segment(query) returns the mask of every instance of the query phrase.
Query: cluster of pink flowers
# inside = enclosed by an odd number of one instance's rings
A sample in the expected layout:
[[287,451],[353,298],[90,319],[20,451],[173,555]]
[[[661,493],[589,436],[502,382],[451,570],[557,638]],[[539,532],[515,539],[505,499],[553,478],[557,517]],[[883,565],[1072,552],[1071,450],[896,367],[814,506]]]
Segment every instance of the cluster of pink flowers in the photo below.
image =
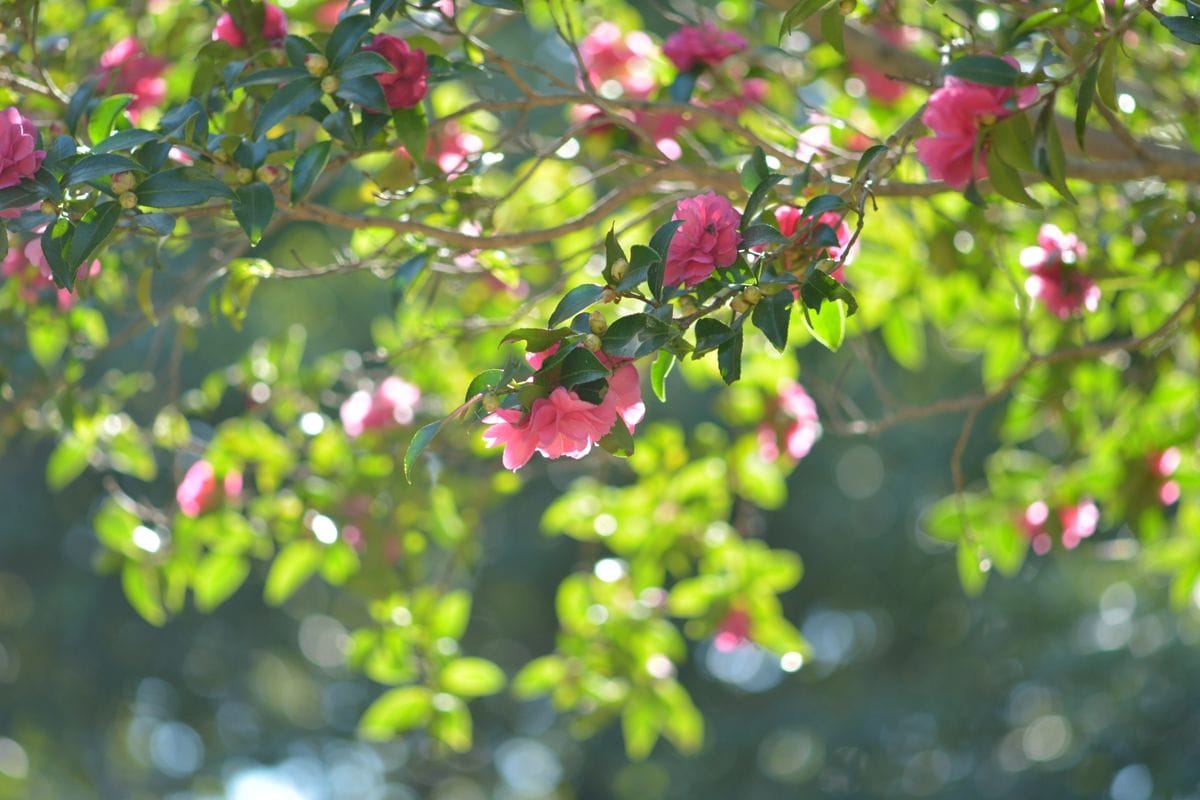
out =
[[195,518],[219,505],[223,500],[236,500],[241,494],[243,487],[243,477],[240,471],[230,470],[219,480],[211,463],[206,460],[199,460],[190,466],[176,490],[176,498],[181,513],[188,517]]
[[376,78],[382,88],[390,109],[413,108],[419,104],[428,91],[428,66],[426,53],[418,48],[411,48],[405,40],[388,34],[379,33],[363,49],[380,54],[396,71],[377,74]]
[[[1057,514],[1061,532],[1061,542],[1067,550],[1075,549],[1084,539],[1093,535],[1098,527],[1100,516],[1099,509],[1091,499],[1085,498],[1075,505],[1062,507]],[[1020,521],[1021,530],[1030,541],[1035,554],[1045,555],[1052,548],[1052,538],[1047,526],[1050,515],[1050,508],[1043,500],[1032,502],[1025,510]]]
[[740,216],[725,197],[711,192],[679,201],[672,219],[684,221],[671,240],[666,260],[664,282],[672,287],[681,283],[686,287],[692,287],[704,281],[718,268],[728,267],[734,263],[741,238],[739,231]]
[[746,40],[738,33],[721,29],[709,21],[704,21],[698,25],[682,27],[669,36],[663,46],[663,53],[679,71],[686,72],[702,66],[715,66],[730,56],[743,51],[747,46]]
[[165,98],[167,85],[163,73],[167,64],[166,60],[146,54],[140,42],[135,37],[128,37],[119,41],[100,56],[97,89],[102,92],[127,93],[134,95],[127,109],[131,120],[136,123],[141,111],[159,104]]
[[746,611],[739,608],[731,608],[718,626],[713,641],[713,645],[716,650],[725,653],[732,652],[741,646],[750,642],[750,618]]
[[1026,291],[1061,319],[1066,319],[1082,310],[1093,312],[1099,308],[1101,290],[1080,268],[1079,264],[1087,255],[1086,245],[1074,234],[1066,234],[1053,224],[1043,224],[1038,233],[1038,244],[1024,249],[1020,255],[1020,264],[1031,273],[1025,282]]
[[0,189],[15,186],[25,179],[33,176],[45,158],[45,151],[37,149],[37,128],[15,108],[10,106],[0,112]]
[[[935,136],[919,139],[916,143],[917,156],[926,167],[931,177],[959,189],[965,188],[972,180],[988,177],[984,157],[987,150],[986,142],[978,147],[979,157],[975,158],[978,137],[983,127],[1004,118],[1036,101],[1038,94],[1037,87],[1025,87],[1014,91],[1009,87],[983,85],[949,76],[944,85],[930,96],[922,117],[923,122],[934,132]],[[1016,68],[1017,62],[1009,56],[1004,58]]]
[[371,391],[359,390],[352,393],[340,407],[339,414],[344,429],[347,435],[354,438],[369,430],[381,430],[411,423],[415,417],[415,410],[421,396],[419,388],[395,376],[389,376]]
[[444,173],[449,176],[455,176],[467,170],[471,157],[481,152],[483,148],[483,140],[476,134],[462,130],[455,120],[451,120],[442,126],[439,134],[428,141],[426,157],[433,159]]
[[645,32],[637,31],[625,34],[612,22],[605,21],[598,25],[579,42],[580,55],[590,83],[598,90],[611,81],[615,83],[621,95],[639,99],[648,97],[656,87],[653,71],[653,58],[657,49],[652,40]]
[[1151,473],[1158,484],[1157,493],[1160,502],[1165,506],[1173,505],[1181,498],[1181,488],[1179,482],[1172,477],[1181,464],[1182,458],[1180,450],[1175,447],[1170,447],[1162,451],[1154,453],[1148,459]]
[[[817,226],[823,225],[831,229],[835,234],[838,244],[824,248],[824,257],[836,262],[845,255],[845,259],[839,267],[830,274],[839,281],[844,280],[844,267],[850,265],[857,258],[858,242],[850,243],[853,236],[850,226],[842,215],[835,211],[828,211],[813,219],[802,215],[801,209],[793,206],[779,206],[774,213],[782,234],[788,237],[794,237],[798,230],[808,229],[796,242],[797,248],[805,248],[814,236]],[[785,254],[785,266],[788,271],[805,268],[808,264],[793,264],[791,254]]]
[[758,430],[758,447],[760,457],[771,464],[780,457],[780,438],[788,456],[797,461],[805,457],[823,433],[815,403],[799,383],[791,382],[781,388],[775,400],[781,424],[763,423]]
[[[264,3],[264,19],[261,33],[263,38],[272,46],[280,46],[287,34],[287,18],[284,11],[271,3]],[[218,20],[211,35],[214,41],[223,41],[237,48],[243,48],[247,46],[247,39],[245,33],[237,25],[229,13],[225,13]]]
[[[520,409],[498,409],[483,420],[489,425],[482,435],[488,447],[505,446],[502,461],[506,468],[516,471],[526,464],[536,451],[549,459],[564,457],[579,459],[588,454],[596,443],[609,433],[619,417],[632,433],[645,415],[638,372],[630,361],[612,358],[601,352],[596,354],[603,364],[613,371],[608,380],[608,390],[601,404],[594,404],[580,398],[578,394],[564,387],[556,387],[548,397],[535,399],[527,413]],[[526,355],[534,369],[540,369],[546,359],[559,349],[557,344],[543,352]]]

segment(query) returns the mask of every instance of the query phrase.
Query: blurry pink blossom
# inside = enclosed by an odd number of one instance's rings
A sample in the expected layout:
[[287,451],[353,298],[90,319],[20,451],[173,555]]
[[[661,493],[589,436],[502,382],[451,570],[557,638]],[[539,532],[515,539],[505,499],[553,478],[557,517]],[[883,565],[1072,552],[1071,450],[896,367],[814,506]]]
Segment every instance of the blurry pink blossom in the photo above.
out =
[[[280,46],[287,34],[287,18],[284,11],[271,3],[264,3],[264,20],[261,32],[264,39],[272,46]],[[224,41],[236,48],[244,48],[247,44],[246,36],[242,30],[238,27],[229,13],[225,13],[218,20],[211,35],[214,41]]]
[[100,56],[97,89],[104,92],[133,94],[133,98],[127,108],[130,119],[136,123],[141,111],[159,104],[166,95],[167,85],[163,73],[167,65],[166,59],[147,55],[139,41],[133,37],[128,37],[116,43]]
[[415,415],[415,408],[421,396],[420,390],[415,386],[395,376],[391,376],[382,381],[372,392],[361,390],[354,392],[340,407],[340,416],[345,432],[353,439],[368,430],[378,430],[412,423]]
[[181,513],[189,517],[197,517],[215,507],[224,499],[235,499],[239,497],[243,488],[242,474],[236,470],[229,470],[221,482],[218,481],[212,464],[205,460],[200,460],[192,464],[177,488],[176,497]]
[[1043,224],[1039,230],[1038,245],[1026,248],[1020,254],[1020,264],[1031,273],[1024,284],[1028,294],[1043,303],[1053,313],[1063,320],[1083,310],[1093,312],[1098,309],[1101,296],[1100,288],[1077,265],[1087,254],[1086,245],[1074,234],[1066,234],[1053,224]]
[[699,66],[715,66],[726,58],[747,48],[747,41],[738,33],[721,29],[709,21],[705,21],[696,26],[686,26],[679,29],[669,36],[663,46],[663,54],[682,72],[689,71]]

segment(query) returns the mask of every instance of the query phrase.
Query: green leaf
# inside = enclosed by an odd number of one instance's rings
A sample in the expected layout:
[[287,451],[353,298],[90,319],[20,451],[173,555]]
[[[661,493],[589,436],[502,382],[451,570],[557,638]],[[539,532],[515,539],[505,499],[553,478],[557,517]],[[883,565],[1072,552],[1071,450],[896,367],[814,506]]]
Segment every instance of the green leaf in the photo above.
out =
[[1053,103],[1047,103],[1036,124],[1035,131],[1034,161],[1039,171],[1045,175],[1050,183],[1062,197],[1072,204],[1077,203],[1066,184],[1065,171],[1065,154],[1057,126],[1054,122]]
[[477,697],[495,694],[503,688],[506,683],[506,678],[502,670],[492,662],[481,658],[461,658],[450,662],[442,670],[438,677],[441,687],[445,690],[460,697]]
[[377,52],[364,50],[352,54],[336,71],[336,75],[343,80],[347,80],[360,77],[396,71],[394,66]]
[[386,97],[380,84],[374,76],[362,76],[342,81],[338,89],[334,92],[334,96],[368,109],[387,109],[388,105]]
[[93,180],[120,172],[146,172],[145,167],[141,163],[122,155],[111,153],[99,153],[85,156],[67,168],[62,179],[62,184],[67,187]]
[[825,194],[814,198],[806,204],[802,212],[802,216],[816,219],[823,214],[827,212],[837,210],[846,207],[846,202],[841,196],[834,194]]
[[739,329],[734,333],[733,337],[722,343],[718,348],[718,366],[721,375],[726,384],[731,384],[740,379],[743,342],[743,332]]
[[1036,169],[1032,156],[1035,140],[1034,134],[1028,118],[1023,112],[1006,117],[991,128],[990,135],[990,145],[1004,162],[1016,169],[1030,171]]
[[193,591],[197,608],[203,613],[211,612],[231,596],[244,582],[249,575],[251,568],[250,560],[240,554],[213,552],[206,555],[197,568],[192,581]]
[[607,452],[618,457],[627,458],[633,455],[635,448],[635,444],[632,434],[623,420],[618,416],[609,432],[596,443]]
[[771,173],[769,166],[766,161],[765,153],[761,147],[756,146],[751,156],[745,163],[740,172],[741,185],[746,192],[751,192],[763,182]]
[[988,574],[982,569],[977,552],[977,547],[971,542],[964,538],[958,543],[956,559],[958,574],[964,590],[969,596],[977,596],[981,594],[986,585]]
[[90,141],[94,143],[102,141],[110,135],[121,113],[135,97],[131,94],[116,94],[105,98],[99,102],[91,112],[87,128]]
[[1079,87],[1076,107],[1075,126],[1076,139],[1081,149],[1085,147],[1085,136],[1087,121],[1087,117],[1095,98],[1100,66],[1100,60],[1096,60],[1087,71]]
[[1029,195],[1026,190],[1020,174],[1000,157],[997,148],[989,148],[986,158],[989,179],[993,188],[1003,197],[1031,208],[1042,208],[1041,204]]
[[[150,142],[160,141],[160,135],[151,131],[140,129],[128,129],[113,134],[92,147],[92,154],[106,153],[117,150],[131,150]],[[135,169],[139,171],[145,171],[145,167],[139,161]]]
[[114,201],[109,201],[100,204],[89,210],[81,219],[70,242],[66,259],[69,269],[70,282],[65,285],[67,289],[73,288],[74,278],[79,267],[92,256],[108,237],[114,229],[121,213],[120,204]]
[[323,555],[323,547],[315,541],[307,539],[294,541],[284,546],[275,558],[269,570],[264,591],[264,599],[269,605],[276,606],[280,605],[290,598],[320,567]]
[[549,319],[549,326],[553,328],[565,321],[570,319],[599,300],[604,291],[605,287],[591,284],[584,284],[571,289],[559,302]]
[[60,491],[75,480],[88,467],[91,446],[74,436],[67,434],[58,444],[48,460],[46,468],[46,483],[52,491]]
[[889,151],[887,145],[879,144],[870,147],[863,151],[858,162],[855,173],[854,180],[858,181],[870,165],[879,157]]
[[670,324],[648,314],[641,313],[622,317],[612,323],[603,338],[603,349],[608,355],[624,358],[638,358],[659,349],[669,341],[674,331]]
[[368,15],[357,14],[346,17],[339,21],[331,33],[325,49],[325,55],[329,62],[331,68],[335,69],[357,51],[361,42],[370,30],[371,20]]
[[584,347],[577,347],[570,352],[562,362],[559,383],[569,389],[578,385],[607,378],[611,371],[590,351]]
[[328,140],[313,143],[296,158],[292,175],[290,195],[290,201],[294,205],[305,197],[312,189],[315,183],[327,165],[332,143]]
[[1059,25],[1070,20],[1069,14],[1057,8],[1050,8],[1027,16],[1017,27],[1013,32],[1013,39],[1018,38],[1036,29],[1051,27]]
[[263,182],[255,182],[234,189],[234,199],[231,207],[235,217],[253,245],[260,241],[273,216],[275,207],[273,194],[271,188]]
[[735,336],[735,331],[726,324],[715,319],[706,317],[696,321],[695,330],[696,347],[693,356],[693,360],[708,352],[717,348],[722,344]]
[[23,209],[32,205],[45,198],[47,193],[42,185],[32,180],[25,180],[17,185],[0,190],[0,210]]
[[683,220],[671,220],[658,228],[652,237],[649,243],[649,248],[658,254],[659,258],[664,261],[666,260],[671,241],[679,227],[683,224]]
[[752,314],[752,322],[778,351],[782,352],[786,346],[791,315],[791,308],[794,298],[790,290],[784,290],[772,295],[764,296],[754,308]]
[[1109,109],[1117,109],[1116,90],[1116,58],[1117,48],[1116,37],[1108,39],[1104,47],[1099,61],[1100,65],[1097,81],[1097,93],[1100,99]]
[[150,624],[161,627],[166,621],[166,613],[163,607],[158,573],[152,567],[127,560],[122,570],[122,585],[127,600],[137,613]]
[[627,756],[632,761],[642,761],[650,755],[657,740],[664,721],[664,714],[652,695],[636,695],[626,701],[621,717],[622,729]]
[[807,328],[814,338],[831,351],[836,352],[840,347],[845,337],[847,310],[845,303],[840,301],[825,301],[819,310],[805,309],[805,320]]
[[47,317],[30,317],[26,322],[26,333],[30,352],[37,364],[48,372],[59,360],[70,341],[70,331],[65,318],[57,316]]
[[747,249],[762,245],[777,245],[786,244],[790,241],[788,237],[784,236],[772,225],[759,223],[750,225],[743,232],[741,247]]
[[751,194],[741,218],[740,230],[745,231],[759,214],[766,202],[774,186],[783,180],[785,176],[778,174],[770,174],[761,182],[755,188]]
[[81,119],[94,95],[95,88],[99,80],[99,76],[94,76],[82,82],[71,98],[65,111],[63,119],[68,131],[72,135],[76,134],[79,120]]
[[447,593],[439,600],[430,622],[430,632],[435,637],[459,640],[465,632],[469,621],[472,602],[472,594],[465,590],[456,590]]
[[387,741],[404,732],[427,725],[433,714],[432,692],[428,688],[419,686],[411,686],[388,690],[368,707],[359,722],[358,734],[368,741]]
[[686,104],[690,102],[702,69],[697,67],[690,70],[678,73],[668,88],[668,96],[671,101],[678,104]]
[[810,17],[830,5],[834,0],[799,0],[784,14],[781,24],[779,37],[780,41],[802,24]]
[[253,126],[253,138],[260,139],[272,128],[288,117],[300,113],[308,108],[322,97],[319,78],[313,77],[299,79],[285,85],[276,91],[264,104]]
[[393,305],[398,305],[403,299],[405,295],[428,264],[429,258],[429,252],[421,252],[412,256],[399,265],[393,274],[391,281],[391,292]]
[[417,459],[435,437],[446,420],[442,419],[428,424],[419,429],[413,437],[405,452],[403,463],[403,469],[406,481],[411,484],[413,467]]
[[298,67],[274,67],[245,73],[232,83],[231,88],[242,88],[261,85],[280,85],[301,78],[309,77],[309,73],[306,69]]
[[845,56],[844,36],[845,18],[840,8],[834,8],[826,9],[822,14],[820,20],[821,38],[839,54]]
[[217,197],[231,197],[232,193],[224,184],[208,176],[202,170],[186,167],[178,167],[165,170],[150,176],[135,188],[135,192],[139,205],[154,208],[170,208],[201,205],[208,200]]
[[666,401],[665,383],[676,362],[675,354],[662,350],[658,355],[651,369],[651,385],[654,393],[661,403]]
[[1183,16],[1163,16],[1158,18],[1160,23],[1174,36],[1182,41],[1192,44],[1200,44],[1200,19]]
[[427,119],[423,107],[419,105],[411,109],[397,109],[392,112],[392,117],[398,138],[414,161],[419,162],[423,160],[425,156],[428,133]]
[[436,712],[430,726],[430,734],[438,741],[455,752],[464,753],[470,750],[473,741],[472,720],[471,714],[464,703],[456,698],[443,694],[438,697],[449,702],[435,704]]
[[556,655],[547,655],[535,659],[526,664],[512,680],[512,693],[519,699],[528,699],[553,692],[567,677],[567,667],[562,658]]
[[74,232],[74,226],[65,218],[60,218],[42,232],[41,241],[43,255],[50,268],[53,278],[58,285],[65,288],[69,288],[73,286],[77,265],[73,266],[68,263],[67,255]]
[[525,341],[527,351],[532,353],[541,352],[549,348],[553,345],[572,335],[572,331],[565,329],[550,330],[531,328],[522,328],[511,331],[502,339],[501,344],[519,341]]
[[945,69],[945,75],[980,84],[1009,87],[1016,86],[1021,78],[1021,72],[1003,59],[995,56],[983,55],[967,55],[948,64]]
[[816,310],[826,301],[840,300],[846,303],[848,311],[847,316],[851,316],[857,312],[858,304],[852,293],[843,285],[825,272],[815,269],[810,272],[801,288],[801,294],[805,307]]

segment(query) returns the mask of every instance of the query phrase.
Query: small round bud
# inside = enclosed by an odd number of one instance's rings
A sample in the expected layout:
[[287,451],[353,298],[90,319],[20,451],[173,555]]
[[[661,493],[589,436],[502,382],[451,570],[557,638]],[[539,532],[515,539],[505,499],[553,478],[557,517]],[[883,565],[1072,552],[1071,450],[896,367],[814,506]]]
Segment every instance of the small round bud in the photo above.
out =
[[626,275],[628,267],[628,262],[623,259],[617,259],[612,265],[610,271],[612,278],[612,280],[619,283]]
[[599,336],[593,333],[586,336],[583,343],[588,350],[592,352],[598,352],[602,346],[602,342]]
[[735,313],[742,314],[746,313],[750,308],[750,304],[740,295],[731,301],[731,307]]
[[321,79],[320,88],[323,93],[330,95],[335,93],[340,88],[340,81],[336,76],[328,75]]
[[842,15],[848,15],[854,12],[857,6],[857,0],[841,0],[839,4],[839,9]]
[[763,299],[763,294],[760,288],[756,286],[749,286],[742,294],[742,298],[751,306],[758,304]]
[[699,310],[695,298],[689,295],[684,295],[678,299],[678,308],[681,313],[685,315],[689,315],[694,313]]
[[53,215],[57,214],[58,208],[51,200],[44,200],[40,206],[40,213],[48,215]]
[[273,182],[277,176],[276,168],[269,166],[261,166],[254,172],[258,180],[268,184]]
[[129,191],[135,186],[135,178],[130,172],[118,172],[112,176],[111,183],[114,193],[119,195]]
[[593,334],[602,335],[607,331],[608,327],[607,319],[598,311],[593,311],[589,316],[589,327]]
[[603,292],[601,298],[601,303],[614,303],[619,302],[620,296],[612,287],[606,287]]
[[483,394],[482,401],[482,406],[485,412],[490,414],[496,411],[500,405],[500,400],[498,396],[491,392]]
[[138,203],[138,198],[132,191],[125,191],[119,195],[118,200],[120,207],[127,210],[135,208]]
[[304,60],[305,66],[310,75],[317,77],[321,77],[325,75],[329,67],[329,62],[325,57],[319,54],[313,53],[306,56]]
[[248,184],[254,180],[254,171],[246,167],[242,167],[237,170],[235,174],[236,181],[241,184]]

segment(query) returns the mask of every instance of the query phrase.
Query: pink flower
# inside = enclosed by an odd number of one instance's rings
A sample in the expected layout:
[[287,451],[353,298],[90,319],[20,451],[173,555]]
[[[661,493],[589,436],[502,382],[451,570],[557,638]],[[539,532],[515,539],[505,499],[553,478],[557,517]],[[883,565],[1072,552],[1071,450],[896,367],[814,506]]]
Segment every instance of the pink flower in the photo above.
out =
[[[56,288],[48,262],[44,255],[40,238],[34,238],[25,243],[23,247],[12,247],[6,255],[0,268],[0,275],[21,282],[21,296],[29,304],[37,303],[43,291],[54,290],[59,309],[65,311],[73,306],[75,299],[71,292],[64,288]],[[87,268],[78,270],[80,276],[93,276],[100,271],[100,260],[94,260]]]
[[326,29],[331,29],[336,26],[342,12],[347,8],[350,3],[346,0],[328,0],[317,7],[313,15],[314,20],[317,24]]
[[800,384],[792,382],[782,386],[775,400],[779,415],[782,419],[782,425],[763,424],[758,431],[759,456],[765,461],[774,463],[780,456],[780,434],[785,452],[796,461],[803,459],[823,433],[815,403]]
[[98,90],[103,92],[128,93],[135,96],[128,107],[129,116],[135,123],[142,110],[159,104],[166,95],[167,84],[162,75],[167,63],[164,59],[147,55],[136,38],[127,37],[114,45],[102,54],[99,64],[100,80],[97,85]]
[[[1026,87],[1016,91],[1009,87],[989,86],[950,77],[930,98],[921,119],[936,135],[918,140],[916,144],[918,158],[926,167],[931,178],[943,181],[954,188],[963,189],[973,179],[987,178],[985,161],[986,143],[980,145],[978,158],[973,159],[979,134],[983,126],[992,124],[1019,109],[1031,105],[1037,98],[1037,87]],[[1006,56],[1007,61],[1016,66],[1016,61]]]
[[[263,38],[272,46],[279,46],[287,34],[287,17],[283,10],[271,3],[264,3],[264,20],[261,32]],[[225,13],[218,19],[212,34],[212,39],[226,42],[235,48],[243,48],[247,46],[247,41],[244,32],[237,26],[229,13]]]
[[656,87],[652,59],[655,49],[653,42],[645,32],[637,31],[624,35],[614,23],[604,20],[580,41],[579,50],[590,84],[598,90],[605,86],[605,96],[610,96],[605,84],[612,82],[619,91],[612,91],[613,95],[642,99],[648,97]]
[[1087,248],[1075,234],[1064,234],[1056,225],[1044,224],[1039,231],[1037,246],[1026,248],[1020,253],[1020,264],[1031,273],[1024,284],[1028,294],[1041,302],[1061,319],[1067,319],[1082,310],[1093,312],[1099,308],[1101,293],[1099,287],[1078,267],[1078,262],[1087,256]]
[[1029,540],[1034,551],[1038,555],[1045,555],[1052,548],[1052,539],[1045,529],[1045,525],[1049,517],[1049,509],[1046,503],[1040,500],[1032,503],[1025,510],[1020,520],[1020,528]]
[[422,49],[410,48],[405,40],[383,33],[377,34],[365,50],[379,53],[395,68],[394,72],[380,73],[375,76],[384,92],[389,108],[413,108],[425,97],[428,87],[428,70],[426,53]]
[[670,35],[663,46],[663,53],[682,73],[702,65],[715,66],[729,56],[742,51],[748,46],[746,40],[736,32],[722,30],[712,23],[706,21],[697,26],[684,26]]
[[[632,433],[638,424],[645,416],[645,406],[641,395],[640,380],[636,367],[631,363],[625,363],[615,367],[613,374],[608,380],[608,391],[601,406],[607,406],[622,420]],[[600,352],[600,360],[611,368],[610,358]]]
[[810,163],[820,156],[828,154],[832,146],[831,130],[829,126],[824,124],[818,124],[810,127],[800,134],[797,140],[796,156],[799,160]]
[[709,101],[708,106],[730,117],[736,118],[743,111],[753,105],[761,102],[766,95],[769,85],[766,79],[754,77],[744,80],[741,85],[739,95]]
[[1096,531],[1100,517],[1098,508],[1091,499],[1084,499],[1076,505],[1064,508],[1059,511],[1059,518],[1062,528],[1062,543],[1067,550],[1075,549],[1084,538],[1088,538]]
[[469,165],[469,157],[481,152],[483,148],[483,140],[475,134],[462,131],[456,122],[452,120],[443,125],[436,140],[430,139],[427,148],[427,157],[433,158],[444,173],[449,176],[455,176],[465,171]]
[[674,286],[682,282],[684,286],[691,287],[701,283],[717,269],[732,265],[737,257],[737,248],[742,238],[738,230],[740,217],[726,198],[711,192],[679,201],[672,219],[684,221],[672,239],[667,255],[665,271],[665,284]]
[[1181,489],[1179,482],[1170,478],[1180,466],[1182,459],[1181,451],[1175,447],[1170,447],[1165,450],[1150,455],[1149,460],[1151,472],[1154,477],[1161,480],[1157,494],[1162,505],[1167,506],[1172,505],[1180,499]]
[[503,464],[506,468],[516,471],[526,464],[535,451],[550,459],[565,457],[581,459],[611,428],[616,416],[615,407],[603,404],[595,405],[583,400],[575,393],[563,387],[556,387],[548,397],[536,399],[527,415],[516,409],[499,409],[484,419],[489,426],[482,435],[488,447],[504,444]]
[[177,489],[176,497],[181,513],[188,517],[194,518],[212,509],[224,499],[235,499],[240,496],[243,486],[242,474],[235,470],[230,470],[219,484],[213,466],[207,460],[200,460],[191,465]]
[[[844,278],[843,267],[850,265],[858,254],[858,241],[851,246],[852,232],[843,215],[833,211],[824,212],[814,221],[810,218],[803,216],[801,210],[793,206],[781,206],[776,208],[774,213],[782,234],[788,237],[796,236],[797,230],[808,230],[796,243],[798,247],[805,247],[814,237],[817,227],[822,225],[832,229],[839,244],[824,248],[824,257],[836,262],[845,254],[845,261],[830,275],[841,282]],[[790,254],[785,254],[785,266],[788,271],[808,266],[806,264],[792,265]]]
[[360,390],[353,393],[342,405],[339,412],[343,427],[348,436],[354,438],[369,430],[378,430],[411,423],[415,415],[415,407],[421,396],[419,388],[393,376],[385,379],[371,392]]
[[731,652],[750,641],[750,620],[748,614],[742,609],[734,608],[729,610],[717,629],[712,645],[720,652]]
[[36,149],[36,127],[13,106],[0,111],[0,189],[15,186],[25,179],[32,177],[39,167],[46,155],[45,151]]

